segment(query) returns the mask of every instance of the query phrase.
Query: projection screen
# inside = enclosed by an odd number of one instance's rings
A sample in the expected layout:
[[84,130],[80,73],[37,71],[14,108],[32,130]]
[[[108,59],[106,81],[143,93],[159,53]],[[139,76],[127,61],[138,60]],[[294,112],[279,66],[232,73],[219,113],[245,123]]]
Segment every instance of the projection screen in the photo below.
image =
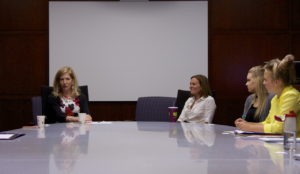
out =
[[176,97],[177,89],[188,89],[191,76],[197,74],[208,74],[208,13],[207,1],[167,1],[141,2],[69,1],[49,1],[49,85],[52,85],[56,71],[63,66],[71,66],[75,71],[80,85],[88,85],[90,101],[136,101],[139,96],[167,96]]

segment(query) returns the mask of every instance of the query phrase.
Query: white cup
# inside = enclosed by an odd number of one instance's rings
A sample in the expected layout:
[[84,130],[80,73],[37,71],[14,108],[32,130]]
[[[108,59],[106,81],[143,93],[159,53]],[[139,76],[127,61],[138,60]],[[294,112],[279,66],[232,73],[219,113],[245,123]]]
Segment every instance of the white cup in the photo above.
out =
[[39,128],[44,128],[45,124],[45,116],[43,115],[38,115],[37,118],[37,124]]
[[79,122],[83,124],[84,122],[85,124],[85,121],[86,113],[80,113],[78,114],[79,120]]

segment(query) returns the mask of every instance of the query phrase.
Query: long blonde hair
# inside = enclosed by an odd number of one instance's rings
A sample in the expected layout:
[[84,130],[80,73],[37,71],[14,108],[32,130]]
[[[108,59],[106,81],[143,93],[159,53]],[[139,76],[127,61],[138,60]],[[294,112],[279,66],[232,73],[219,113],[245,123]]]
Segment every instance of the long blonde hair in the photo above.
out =
[[263,86],[264,76],[264,70],[263,66],[257,66],[253,67],[247,72],[251,74],[254,79],[256,83],[255,90],[255,94],[254,92],[253,97],[254,99],[252,104],[253,104],[257,101],[258,106],[257,107],[256,111],[254,115],[256,118],[260,116],[263,112],[264,108],[265,108],[268,96],[268,93],[264,85]]
[[78,86],[78,82],[75,74],[73,69],[70,67],[67,66],[60,68],[57,72],[54,79],[53,86],[53,90],[52,94],[57,97],[62,97],[62,88],[60,84],[60,80],[61,76],[65,74],[69,74],[74,83],[72,87],[72,94],[71,92],[72,97],[76,97],[80,95],[80,90]]

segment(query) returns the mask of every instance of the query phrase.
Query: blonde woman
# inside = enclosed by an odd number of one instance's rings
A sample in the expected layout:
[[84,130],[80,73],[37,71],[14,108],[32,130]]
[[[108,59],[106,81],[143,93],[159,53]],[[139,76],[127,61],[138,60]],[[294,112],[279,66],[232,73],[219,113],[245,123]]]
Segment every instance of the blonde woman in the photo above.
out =
[[92,121],[92,117],[89,115],[88,102],[87,98],[84,94],[80,93],[80,90],[78,86],[78,82],[75,74],[72,68],[66,66],[59,69],[55,76],[53,84],[53,90],[52,94],[48,98],[48,103],[50,107],[48,118],[47,118],[49,122],[77,122],[79,121],[78,117],[78,113],[85,113],[87,114],[86,118],[86,122]]
[[190,90],[192,97],[191,97],[187,100],[185,104],[182,112],[178,119],[179,122],[184,122],[203,123],[211,123],[211,122],[213,118],[216,107],[216,105],[213,97],[210,96],[211,92],[209,87],[208,80],[204,75],[196,75],[191,77],[190,86]]
[[[270,104],[271,100],[274,96],[274,94],[268,94],[268,93],[263,83],[264,68],[261,66],[255,66],[250,69],[247,75],[247,80],[246,85],[248,89],[248,92],[253,93],[247,97],[244,107],[244,111],[242,116],[242,120],[243,119],[249,122],[259,122],[264,121],[268,114],[270,109]],[[239,119],[235,120],[238,121]]]
[[[292,86],[295,80],[295,72],[293,62],[294,56],[290,55],[286,55],[282,60],[274,59],[268,62],[264,67],[264,84],[268,92],[271,93],[276,94],[271,101],[271,108],[265,122],[255,123],[248,122],[244,120],[240,120],[236,122],[236,126],[241,130],[248,131],[270,133],[283,133],[283,122],[277,121],[274,116],[282,116],[289,113],[290,111],[294,111],[297,115],[297,124],[300,125],[300,95],[299,91]],[[300,132],[300,126],[298,126],[297,129],[298,137]]]

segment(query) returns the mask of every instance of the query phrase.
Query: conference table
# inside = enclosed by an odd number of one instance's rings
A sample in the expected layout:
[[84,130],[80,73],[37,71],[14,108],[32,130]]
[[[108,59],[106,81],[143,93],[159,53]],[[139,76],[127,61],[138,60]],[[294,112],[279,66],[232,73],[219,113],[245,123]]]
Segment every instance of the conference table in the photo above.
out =
[[24,133],[25,135],[13,140],[0,140],[0,174],[58,174],[62,173],[83,174],[103,173],[106,174],[142,174],[150,174],[165,173],[180,174],[184,173],[193,174],[219,174],[233,173],[244,174],[251,173],[255,174],[262,173],[300,173],[300,161],[292,159],[293,153],[300,152],[300,147],[297,147],[296,151],[285,151],[282,144],[265,142],[255,137],[250,137],[238,136],[231,133],[236,128],[229,126],[209,124],[176,123],[168,122],[96,122],[83,124],[77,123],[59,123],[47,125],[43,128],[31,127],[7,131],[13,133]]

